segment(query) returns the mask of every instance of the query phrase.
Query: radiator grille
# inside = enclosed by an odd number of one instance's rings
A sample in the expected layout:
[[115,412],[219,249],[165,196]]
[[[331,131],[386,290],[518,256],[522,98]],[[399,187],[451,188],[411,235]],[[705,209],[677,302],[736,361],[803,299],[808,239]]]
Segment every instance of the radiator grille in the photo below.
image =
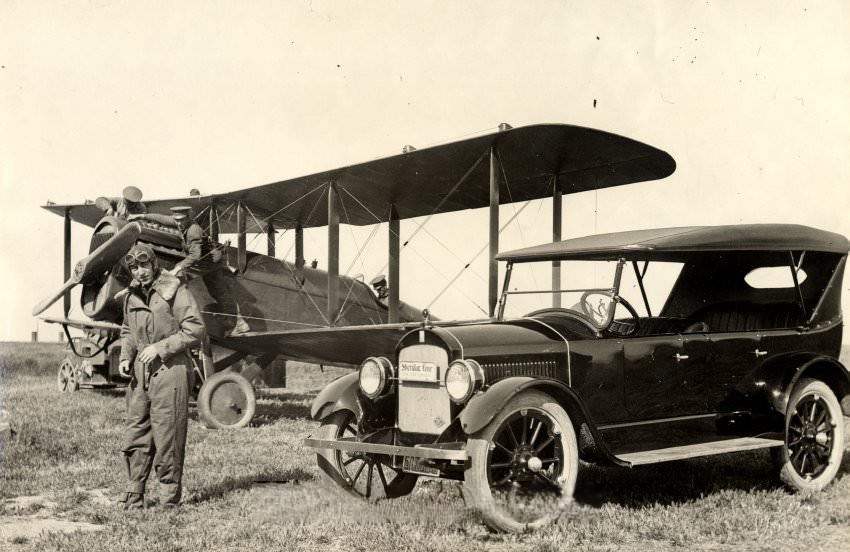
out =
[[480,362],[485,375],[485,381],[489,384],[499,380],[514,376],[533,376],[555,378],[558,376],[558,365],[555,359],[535,359],[509,360],[505,360]]
[[398,426],[401,431],[437,435],[441,434],[451,422],[451,406],[449,397],[442,382],[448,365],[448,353],[443,348],[431,345],[414,345],[400,350],[399,361],[432,362],[438,366],[438,382],[400,382],[398,390]]

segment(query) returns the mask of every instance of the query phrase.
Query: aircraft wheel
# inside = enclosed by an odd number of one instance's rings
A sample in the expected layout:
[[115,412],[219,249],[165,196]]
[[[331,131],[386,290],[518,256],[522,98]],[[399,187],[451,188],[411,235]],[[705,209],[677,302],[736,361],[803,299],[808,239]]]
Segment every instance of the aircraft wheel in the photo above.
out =
[[198,403],[199,416],[206,427],[210,429],[228,429],[241,428],[247,426],[255,414],[256,406],[256,398],[253,386],[247,379],[235,372],[220,372],[208,378],[201,388],[198,398]]
[[567,412],[550,396],[539,391],[529,390],[516,395],[488,425],[470,437],[467,443],[468,460],[464,476],[463,493],[467,506],[476,511],[492,529],[505,532],[525,532],[540,528],[556,520],[571,503],[579,465],[575,432]]
[[76,367],[69,358],[64,358],[61,363],[57,373],[57,387],[60,392],[73,392],[79,390],[79,383],[76,371]]
[[804,494],[820,491],[833,480],[840,467],[844,450],[844,420],[840,405],[834,393],[824,382],[813,379],[803,379],[797,385],[790,398],[786,413],[786,423],[785,442],[783,446],[771,449],[774,463],[779,466],[781,480],[793,490]]
[[[404,473],[392,466],[391,457],[383,455],[345,452],[331,449],[323,449],[317,453],[317,462],[324,475],[334,487],[342,489],[353,496],[370,501],[402,497],[413,491],[418,479],[418,475]],[[357,422],[353,413],[347,410],[341,410],[325,419],[316,434],[317,438],[331,440],[357,436]]]

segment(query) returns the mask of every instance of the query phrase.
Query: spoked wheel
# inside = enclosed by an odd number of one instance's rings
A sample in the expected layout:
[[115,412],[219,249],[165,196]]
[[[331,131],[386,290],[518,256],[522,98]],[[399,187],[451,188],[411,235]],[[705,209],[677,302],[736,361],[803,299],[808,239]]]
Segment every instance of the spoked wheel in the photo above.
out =
[[[418,475],[405,473],[391,465],[391,456],[373,454],[353,453],[328,449],[323,449],[317,455],[317,461],[322,471],[334,484],[354,496],[372,501],[390,498],[397,498],[409,494],[414,488],[418,479]],[[335,413],[324,420],[316,435],[321,439],[335,439],[357,437],[357,424],[354,414],[346,409]]]
[[786,414],[786,433],[784,446],[773,449],[774,459],[780,466],[780,476],[787,485],[798,492],[818,492],[831,482],[840,467],[844,449],[844,423],[843,416],[839,403],[831,389],[823,382],[812,379],[804,379],[799,382],[791,396]]
[[73,392],[79,390],[79,383],[76,372],[76,368],[71,360],[67,358],[64,358],[61,363],[57,373],[57,387],[60,392]]
[[201,388],[198,398],[198,404],[199,416],[207,428],[214,429],[223,429],[246,427],[256,413],[256,398],[254,388],[248,380],[236,372],[220,372],[208,378]]
[[528,531],[542,527],[558,518],[571,503],[578,469],[577,443],[573,426],[565,410],[548,395],[538,391],[531,390],[520,393],[510,400],[499,414],[481,431],[471,436],[467,445],[469,456],[463,488],[467,505],[480,513],[486,523],[495,530],[510,532]]

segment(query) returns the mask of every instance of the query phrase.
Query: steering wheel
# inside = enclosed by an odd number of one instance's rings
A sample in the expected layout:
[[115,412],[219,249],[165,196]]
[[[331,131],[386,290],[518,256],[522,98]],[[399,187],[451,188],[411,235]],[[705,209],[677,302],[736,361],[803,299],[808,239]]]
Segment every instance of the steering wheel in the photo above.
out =
[[554,307],[547,308],[539,309],[526,314],[523,318],[530,318],[542,316],[565,316],[579,322],[590,330],[594,336],[600,337],[599,328],[595,327],[591,322],[570,309]]
[[[582,295],[579,303],[585,314],[599,324],[604,330],[613,335],[620,336],[630,336],[636,334],[639,328],[640,323],[638,314],[634,307],[624,298],[607,291],[585,291]],[[632,318],[632,322],[623,322],[615,321],[613,317],[615,312],[617,303],[622,304]],[[609,302],[604,306],[601,301],[595,308],[589,298],[593,295],[601,295],[609,299]]]
[[[612,318],[611,305],[613,301],[613,294],[609,292],[597,291],[585,291],[580,298],[579,305],[585,315],[596,323],[598,327],[605,328]],[[591,303],[590,296],[599,295],[605,298],[605,303],[601,299],[596,306]]]

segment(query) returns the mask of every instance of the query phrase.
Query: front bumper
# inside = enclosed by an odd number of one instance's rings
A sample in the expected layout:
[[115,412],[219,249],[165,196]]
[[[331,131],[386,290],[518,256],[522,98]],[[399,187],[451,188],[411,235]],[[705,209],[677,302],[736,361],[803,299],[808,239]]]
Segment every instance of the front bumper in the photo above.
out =
[[330,449],[348,452],[356,452],[418,458],[433,460],[447,460],[466,461],[468,457],[464,442],[456,442],[425,445],[407,446],[361,442],[353,438],[331,439],[325,439],[305,438],[304,445],[309,448],[318,449]]

